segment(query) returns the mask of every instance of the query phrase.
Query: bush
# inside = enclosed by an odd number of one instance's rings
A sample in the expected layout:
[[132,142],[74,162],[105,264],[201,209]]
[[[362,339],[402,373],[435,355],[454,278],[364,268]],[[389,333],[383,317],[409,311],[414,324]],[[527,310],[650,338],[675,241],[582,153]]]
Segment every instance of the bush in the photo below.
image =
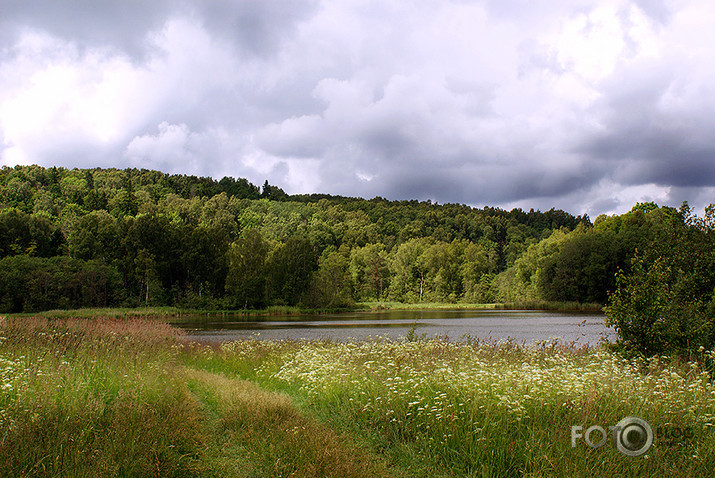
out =
[[686,215],[682,226],[673,228],[648,250],[637,253],[632,261],[630,273],[619,273],[616,281],[617,289],[610,297],[606,313],[608,326],[614,326],[618,334],[616,346],[624,352],[646,356],[663,355],[675,355],[688,356],[701,349],[713,350],[715,346],[715,229],[708,222],[691,220]]

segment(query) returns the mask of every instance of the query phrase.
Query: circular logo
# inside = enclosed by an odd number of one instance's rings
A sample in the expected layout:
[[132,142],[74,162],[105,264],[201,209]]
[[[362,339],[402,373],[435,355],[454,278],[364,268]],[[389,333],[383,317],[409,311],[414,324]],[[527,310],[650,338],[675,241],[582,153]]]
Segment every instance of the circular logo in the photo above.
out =
[[652,445],[654,436],[652,429],[648,422],[638,417],[630,416],[622,419],[615,427],[616,435],[616,444],[619,451],[624,454],[630,456],[640,456],[646,453]]

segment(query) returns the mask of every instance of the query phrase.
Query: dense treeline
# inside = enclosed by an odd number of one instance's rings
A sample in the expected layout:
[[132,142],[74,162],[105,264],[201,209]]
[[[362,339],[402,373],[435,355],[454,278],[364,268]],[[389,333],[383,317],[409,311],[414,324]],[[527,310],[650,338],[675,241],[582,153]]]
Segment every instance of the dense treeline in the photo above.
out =
[[[636,280],[678,281],[696,267],[700,278],[670,294],[706,294],[696,308],[701,317],[712,316],[713,275],[712,214],[699,221],[685,204],[680,210],[641,203],[624,215],[600,216],[592,223],[587,216],[575,217],[561,210],[527,211],[410,201],[370,200],[323,195],[291,196],[267,182],[260,188],[243,179],[211,179],[134,169],[72,169],[20,166],[0,169],[0,311],[13,312],[69,307],[159,304],[216,308],[258,308],[276,304],[336,308],[367,300],[470,302],[571,301],[605,304],[613,291],[612,320],[625,331],[629,326],[615,317],[630,308],[626,293]],[[688,259],[689,248],[701,250],[696,259]],[[649,320],[658,322],[655,311]]]
[[[580,225],[591,226],[587,217],[576,217],[559,210],[543,212],[433,204],[429,202],[373,200],[328,196],[291,196],[266,182],[261,189],[242,179],[211,179],[141,170],[43,168],[36,166],[20,166],[0,171],[0,264],[5,275],[0,298],[3,311],[30,311],[53,307],[109,305],[170,304],[210,307],[261,307],[274,304],[338,307],[369,299],[468,301],[497,301],[503,294],[492,287],[493,278],[512,265],[531,245],[559,230],[570,231]],[[91,269],[103,279],[84,283],[78,275]],[[68,292],[67,283],[81,283],[84,293]],[[102,291],[89,291],[94,285]]]

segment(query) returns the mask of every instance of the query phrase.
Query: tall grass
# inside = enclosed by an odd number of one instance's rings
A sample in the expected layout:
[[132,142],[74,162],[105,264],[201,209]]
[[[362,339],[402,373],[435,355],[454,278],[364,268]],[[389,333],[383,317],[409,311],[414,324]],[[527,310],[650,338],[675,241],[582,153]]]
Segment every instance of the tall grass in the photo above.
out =
[[[373,340],[358,342],[248,340],[212,346],[186,342],[176,330],[161,322],[136,319],[80,319],[0,318],[0,476],[506,476],[709,476],[715,464],[715,385],[697,362],[676,362],[664,357],[648,360],[625,360],[606,351],[547,343],[532,347],[467,339],[458,343],[441,340]],[[646,419],[657,432],[655,444],[644,457],[626,457],[610,444],[593,450],[582,441],[571,447],[571,426],[611,426],[630,414]]]
[[[224,376],[200,371],[189,371],[187,376],[191,388],[220,419],[215,431],[217,437],[223,437],[227,440],[211,452],[219,462],[236,464],[236,458],[248,459],[257,476],[285,476],[310,478],[327,476],[346,477],[362,477],[391,476],[390,472],[382,459],[352,441],[348,436],[339,434],[313,418],[304,416],[296,407],[292,399],[284,394],[271,393],[248,381],[228,379]],[[248,463],[239,461],[237,465],[247,468]]]
[[43,318],[6,319],[0,326],[0,367],[2,378],[0,428],[0,473],[4,476],[55,476],[70,473],[77,476],[144,475],[178,476],[195,471],[197,452],[205,438],[194,432],[194,425],[201,419],[175,371],[177,332],[167,325],[136,320],[124,321],[109,319],[91,320],[65,319],[51,322]]
[[179,331],[161,322],[136,319],[92,319],[0,318],[0,476],[222,476],[336,476],[361,477],[389,475],[388,467],[379,456],[310,417],[302,414],[290,397],[261,389],[257,384],[235,378],[236,360],[224,360],[210,347],[182,342]]
[[[708,374],[693,364],[668,365],[661,361],[626,361],[604,351],[548,345],[533,349],[511,344],[452,343],[438,340],[406,342],[378,340],[358,343],[309,342],[293,348],[284,348],[283,365],[276,367],[275,359],[259,366],[258,376],[269,382],[277,380],[304,393],[306,404],[334,428],[348,430],[372,442],[372,446],[387,453],[393,462],[417,476],[707,476],[715,463],[715,439],[710,431],[715,423],[715,390]],[[643,417],[656,429],[696,430],[698,436],[681,442],[657,441],[645,457],[627,457],[611,446],[589,450],[582,440],[576,448],[571,447],[571,425],[609,427],[630,415]],[[223,346],[227,354],[243,354],[245,342]]]

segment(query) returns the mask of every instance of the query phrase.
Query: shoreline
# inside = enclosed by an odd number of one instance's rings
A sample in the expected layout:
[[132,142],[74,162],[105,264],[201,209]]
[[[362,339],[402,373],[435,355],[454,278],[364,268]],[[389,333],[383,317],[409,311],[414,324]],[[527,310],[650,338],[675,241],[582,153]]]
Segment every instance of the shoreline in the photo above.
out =
[[423,311],[434,310],[537,310],[594,313],[603,313],[603,306],[599,304],[584,304],[572,302],[549,302],[541,301],[514,303],[491,303],[487,304],[427,302],[419,303],[406,303],[387,301],[358,302],[355,307],[330,309],[311,309],[296,307],[274,306],[263,309],[253,309],[219,310],[182,308],[170,306],[146,307],[127,307],[68,309],[58,309],[28,313],[2,314],[7,318],[27,317],[39,317],[51,319],[64,318],[91,318],[95,317],[126,318],[134,317],[139,318],[224,317],[261,317],[268,321],[272,317],[294,317],[361,312],[374,312],[396,310],[419,310]]

